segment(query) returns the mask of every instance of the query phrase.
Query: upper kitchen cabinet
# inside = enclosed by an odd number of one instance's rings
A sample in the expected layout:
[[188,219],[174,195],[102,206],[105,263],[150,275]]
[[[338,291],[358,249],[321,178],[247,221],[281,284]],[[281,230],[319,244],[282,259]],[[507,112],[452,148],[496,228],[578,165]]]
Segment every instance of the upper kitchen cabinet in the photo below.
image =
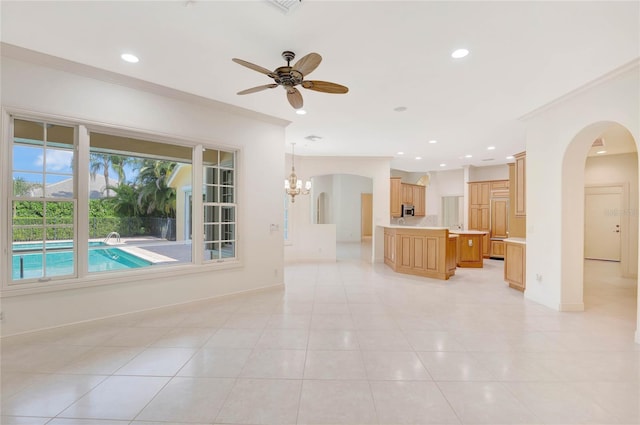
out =
[[412,205],[415,207],[414,214],[416,216],[426,216],[426,187],[421,185],[411,184],[401,182],[401,177],[390,177],[390,213],[391,217],[400,217],[402,214],[402,205]]
[[415,216],[426,216],[426,187],[419,185],[412,185],[413,193],[413,204],[415,207]]
[[515,161],[515,217],[522,217],[526,216],[526,152],[522,152],[514,155]]
[[400,177],[390,177],[390,213],[391,217],[400,217],[402,213],[402,185]]

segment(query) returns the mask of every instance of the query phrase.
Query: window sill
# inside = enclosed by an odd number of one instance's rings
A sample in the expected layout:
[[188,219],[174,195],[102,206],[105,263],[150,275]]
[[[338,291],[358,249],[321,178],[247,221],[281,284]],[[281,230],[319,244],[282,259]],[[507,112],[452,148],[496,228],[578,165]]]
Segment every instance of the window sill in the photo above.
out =
[[90,275],[81,279],[77,278],[53,280],[45,282],[19,283],[5,286],[0,292],[0,299],[5,298],[54,292],[130,283],[170,277],[182,277],[186,275],[199,274],[219,270],[229,270],[242,268],[243,264],[240,260],[217,263],[210,263],[199,265],[157,267],[154,271],[146,268],[138,271],[120,272],[106,272]]

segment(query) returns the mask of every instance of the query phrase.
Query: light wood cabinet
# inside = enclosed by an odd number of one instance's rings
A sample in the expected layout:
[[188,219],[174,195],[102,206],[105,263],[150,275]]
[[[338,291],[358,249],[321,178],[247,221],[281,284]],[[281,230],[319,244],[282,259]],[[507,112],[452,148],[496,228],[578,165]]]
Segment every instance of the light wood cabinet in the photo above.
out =
[[414,213],[415,216],[426,216],[426,186],[402,183],[400,177],[390,177],[390,213],[391,217],[400,217],[402,214],[402,205],[414,205],[415,208]]
[[402,213],[402,185],[400,177],[390,177],[390,213],[391,217],[400,217]]
[[482,251],[484,258],[495,257],[503,258],[503,254],[493,248],[498,246],[491,242],[495,239],[500,239],[508,237],[508,189],[510,185],[509,180],[493,180],[495,181],[469,182],[469,230],[477,230],[487,232],[483,238]]
[[488,207],[490,200],[491,186],[491,182],[475,182],[469,183],[470,199],[470,205],[475,205],[480,206],[485,205]]
[[514,242],[507,239],[505,242],[505,257],[504,278],[510,287],[522,291],[524,291],[526,287],[526,244],[523,242]]
[[526,216],[526,151],[518,154],[514,155],[515,161],[515,217],[522,217]]
[[508,238],[508,222],[509,202],[509,198],[494,198],[491,202],[491,234],[492,238]]
[[458,267],[467,268],[479,268],[483,267],[483,240],[485,235],[481,233],[455,232],[458,236],[457,251],[457,263]]
[[501,191],[508,191],[509,187],[509,180],[498,180],[496,181],[492,181],[491,184],[491,190],[492,192]]
[[505,244],[503,240],[492,240],[490,241],[491,245],[491,250],[490,248],[492,258],[504,258],[505,246]]
[[414,204],[413,193],[413,185],[405,184],[407,183],[403,183],[401,184],[402,188],[402,204],[408,205],[412,205]]
[[415,207],[415,216],[426,216],[426,204],[425,200],[426,196],[426,187],[419,185],[412,185],[413,193],[413,204]]
[[447,229],[416,227],[384,227],[384,241],[385,245],[384,262],[396,272],[447,280],[455,273],[455,269],[452,265],[453,260],[450,256],[456,254],[456,250],[449,245],[455,242],[455,238],[451,238]]

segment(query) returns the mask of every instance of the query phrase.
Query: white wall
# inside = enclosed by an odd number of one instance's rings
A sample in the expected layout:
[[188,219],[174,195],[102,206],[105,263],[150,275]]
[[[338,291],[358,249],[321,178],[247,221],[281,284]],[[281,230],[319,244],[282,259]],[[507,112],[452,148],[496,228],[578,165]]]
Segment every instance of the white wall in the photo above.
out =
[[[170,97],[132,88],[126,84],[138,84],[115,74],[93,72],[116,83],[74,74],[58,69],[73,67],[70,63],[41,55],[32,58],[38,63],[46,62],[57,69],[14,59],[21,54],[19,50],[12,50],[13,58],[7,57],[7,49],[3,49],[1,69],[2,106],[11,110],[22,110],[59,116],[79,121],[101,123],[153,134],[199,141],[206,146],[222,145],[241,149],[239,160],[239,249],[242,260],[241,266],[224,270],[192,267],[183,270],[163,268],[160,273],[151,270],[133,279],[119,279],[119,283],[111,284],[108,276],[91,279],[96,286],[9,297],[5,290],[2,300],[2,334],[6,335],[212,297],[264,287],[280,286],[283,282],[283,236],[281,231],[270,233],[270,225],[283,223],[282,194],[283,177],[279,172],[265,173],[265,170],[282,170],[284,162],[284,121],[252,113],[244,113],[238,108],[224,108],[221,104],[164,89],[164,93],[176,95]],[[2,183],[0,216],[1,234],[7,235],[7,184]],[[2,254],[2,280],[6,283],[7,258]],[[7,238],[1,238],[2,252],[7,252]],[[7,138],[2,138],[2,153],[7,151]]]
[[469,167],[469,178],[471,182],[477,181],[500,180],[509,180],[508,164],[501,164],[499,165],[478,167],[472,166]]
[[311,203],[312,223],[317,223],[317,208],[319,196],[323,193],[325,194],[325,204],[324,209],[325,217],[325,223],[334,223],[332,211],[333,207],[333,200],[329,195],[333,189],[333,175],[328,175],[326,176],[316,176],[312,178],[312,188],[311,193],[312,199]]
[[361,193],[372,193],[373,183],[371,178],[351,175],[340,174],[333,176],[333,204],[332,222],[336,224],[337,230],[336,238],[337,242],[361,242]]
[[[373,227],[380,225],[389,225],[389,218],[390,186],[389,182],[390,174],[390,158],[344,157],[300,157],[296,155],[296,171],[299,177],[305,180],[315,176],[346,174],[370,178],[372,182],[371,191],[373,195]],[[307,252],[313,252],[312,246],[317,243],[313,239],[300,237],[301,232],[298,226],[303,226],[310,223],[312,215],[310,210],[313,200],[308,196],[301,196],[289,210],[294,218],[291,244],[285,247],[285,257],[287,261],[295,258],[296,249]],[[372,240],[372,261],[382,262],[384,253],[383,241],[381,235],[374,229]],[[291,167],[290,157],[288,157],[284,166],[285,175],[289,175]]]
[[436,215],[438,218],[438,223],[442,224],[442,203],[441,198],[445,196],[464,196],[464,189],[465,185],[464,178],[464,169],[455,169],[454,170],[434,171],[430,173],[430,182],[427,188],[426,202],[427,204],[427,215]]
[[638,220],[630,219],[638,215],[638,158],[637,153],[622,154],[588,157],[585,168],[585,185],[604,185],[609,184],[613,185],[622,184],[628,189],[628,195],[627,204],[623,206],[621,217],[622,236],[621,263],[623,274],[629,277],[637,276],[638,260]]
[[[640,134],[639,121],[640,112],[639,99],[640,88],[638,62],[606,77],[527,117],[526,169],[527,241],[527,282],[526,297],[558,310],[580,310],[584,307],[582,298],[584,225],[584,173],[585,159],[593,141],[613,124],[618,123],[629,130],[638,144]],[[541,279],[536,281],[536,275],[540,275]],[[640,342],[637,332],[636,340]]]

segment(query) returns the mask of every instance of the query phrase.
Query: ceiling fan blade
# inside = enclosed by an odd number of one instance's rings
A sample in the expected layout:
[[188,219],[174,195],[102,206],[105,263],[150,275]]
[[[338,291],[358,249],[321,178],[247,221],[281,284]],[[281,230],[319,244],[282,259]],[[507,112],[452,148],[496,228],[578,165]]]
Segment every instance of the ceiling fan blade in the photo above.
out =
[[236,58],[232,58],[232,61],[239,64],[251,69],[267,75],[271,74],[273,72],[272,71],[258,65]]
[[244,95],[257,92],[268,89],[274,88],[278,86],[278,84],[272,83],[273,84],[269,84],[255,87],[243,90],[237,93],[239,95]]
[[303,99],[301,94],[300,91],[295,88],[291,87],[293,88],[287,89],[287,98],[292,107],[296,109],[299,109],[303,107]]
[[309,53],[300,59],[294,64],[293,69],[298,71],[303,74],[303,76],[307,75],[317,68],[323,58],[319,54],[315,53]]
[[336,83],[314,80],[310,80],[308,81],[304,81],[301,83],[304,88],[316,91],[327,93],[338,94],[342,94],[347,93],[349,89],[345,86]]

